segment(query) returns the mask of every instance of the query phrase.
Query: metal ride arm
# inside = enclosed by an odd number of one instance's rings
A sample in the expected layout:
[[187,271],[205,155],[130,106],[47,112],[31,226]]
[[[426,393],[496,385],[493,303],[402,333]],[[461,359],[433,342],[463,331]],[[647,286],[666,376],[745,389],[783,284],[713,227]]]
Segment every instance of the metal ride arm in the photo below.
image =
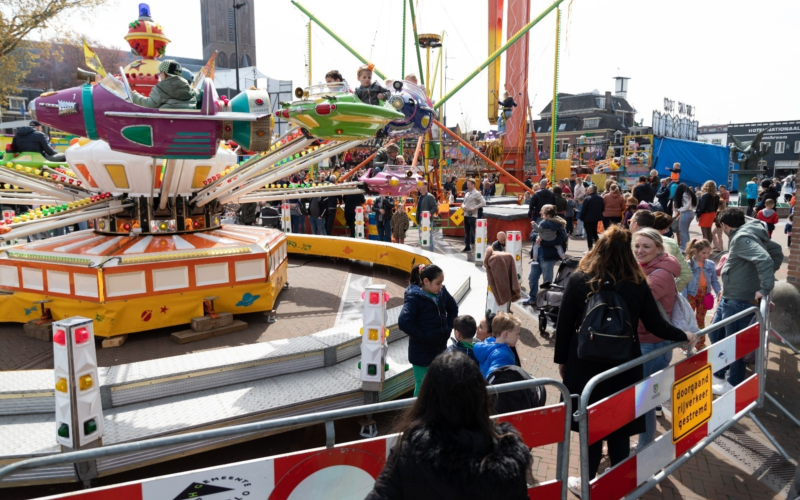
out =
[[[200,207],[203,206],[213,199],[216,198],[240,185],[244,181],[260,174],[265,166],[270,166],[304,149],[314,141],[310,139],[303,138],[292,144],[257,159],[248,165],[237,170],[230,179],[226,176],[219,179],[196,194],[192,201]],[[236,183],[226,181],[236,178]]]
[[[310,165],[317,163],[334,155],[341,153],[366,141],[361,141],[353,141],[341,143],[335,143],[324,146],[316,151],[287,164],[267,172],[251,180],[246,184],[235,183],[239,186],[236,191],[231,192],[224,196],[220,196],[215,193],[215,196],[219,196],[220,203],[226,203],[230,201],[262,187],[265,185],[292,174]],[[201,207],[206,201],[197,204]]]
[[15,186],[23,187],[42,194],[47,194],[53,197],[61,200],[70,202],[80,199],[82,196],[66,189],[60,189],[50,184],[18,174],[11,170],[4,169],[0,171],[0,181],[11,184]]
[[[589,400],[593,391],[601,382],[674,350],[678,346],[686,344],[686,342],[670,344],[599,374],[590,379],[580,396],[578,409],[575,413],[575,419],[579,425],[580,467],[582,472],[581,477],[582,498],[590,498],[591,492],[590,478],[588,474],[589,466],[589,421],[588,416]],[[761,390],[759,390],[759,400],[753,402],[735,416],[674,461],[660,473],[654,476],[643,485],[627,496],[625,500],[638,498],[642,494],[664,479],[672,472],[739,420],[750,410],[761,405]],[[702,337],[724,326],[754,314],[760,326],[760,337],[759,348],[763,349],[764,345],[765,331],[764,316],[759,308],[751,307],[697,332],[698,337]],[[760,379],[766,379],[763,375],[766,366],[764,356],[756,355],[756,371]]]
[[366,194],[365,190],[358,187],[360,183],[352,182],[350,183],[325,185],[307,188],[276,190],[260,190],[239,198],[239,203],[259,202],[280,201],[290,199],[295,199],[319,197],[338,196],[353,194]]
[[[361,168],[371,161],[377,155],[378,149],[376,151],[355,167],[343,175],[339,178],[339,182],[343,181],[348,178],[355,173]],[[384,148],[396,142],[392,140],[384,145]]]
[[[301,141],[305,146],[311,143],[308,138],[302,137],[288,143],[290,144],[269,151],[262,155],[255,155],[241,165],[240,165],[236,172],[240,175],[250,171],[253,168],[266,162],[276,162],[288,156],[288,152],[289,148],[295,148]],[[223,177],[213,182],[196,192],[193,202],[214,189],[227,180]],[[294,149],[291,154],[298,150]],[[278,139],[279,143],[282,139]],[[279,155],[287,155],[285,156],[277,156]]]
[[[314,22],[319,26],[344,47],[348,51],[364,64],[370,63],[362,56],[345,42],[330,29],[300,4],[296,1],[292,0],[292,4],[308,16],[310,20]],[[385,80],[387,77],[376,68],[374,66],[372,71],[382,79]]]
[[491,63],[506,51],[510,47],[530,30],[548,14],[562,3],[564,0],[556,0],[538,16],[522,28],[501,47],[495,52],[475,70],[456,86],[434,105],[434,109],[438,109],[446,102],[457,92],[476,76]]
[[[159,205],[158,210],[165,210],[169,198],[170,188],[175,172],[178,167],[178,161],[173,159],[168,159],[166,163],[164,179],[163,179],[161,188]],[[154,171],[154,175],[158,174]]]
[[477,155],[495,169],[509,177],[513,182],[532,194],[535,192],[526,186],[523,182],[517,179],[502,168],[469,144],[469,143],[461,138],[435,119],[432,121],[445,133],[446,133],[452,137],[457,141]]
[[[276,419],[177,435],[119,444],[22,460],[0,468],[0,481],[15,472],[40,467],[60,464],[75,463],[107,457],[196,442],[204,440],[245,434],[255,432],[274,431],[329,422],[339,419],[355,417],[371,414],[402,410],[412,406],[416,398],[386,402]],[[557,388],[563,397],[567,421],[572,410],[569,392],[562,382],[547,378],[541,378],[486,387],[490,395],[548,385]],[[557,474],[562,486],[561,498],[565,498],[567,485],[566,474],[568,470],[570,427],[565,421],[565,432],[563,441],[559,441]],[[333,436],[328,435],[326,443],[329,447],[335,444]],[[326,432],[332,431],[333,425],[326,425]]]
[[50,220],[52,221],[43,220],[40,224],[37,220],[35,224],[24,227],[16,228],[0,236],[0,241],[4,241],[16,239],[24,237],[44,231],[46,231],[101,217],[113,215],[126,210],[130,206],[116,206],[95,211],[76,214],[74,216],[58,220]]

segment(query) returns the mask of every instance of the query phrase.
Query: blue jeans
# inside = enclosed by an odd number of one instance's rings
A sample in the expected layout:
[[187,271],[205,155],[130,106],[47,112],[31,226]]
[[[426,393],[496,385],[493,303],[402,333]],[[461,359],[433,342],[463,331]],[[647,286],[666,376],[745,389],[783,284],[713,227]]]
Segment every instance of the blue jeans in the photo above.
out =
[[305,215],[300,215],[290,214],[292,230],[293,233],[298,234],[305,234]]
[[325,218],[309,217],[310,222],[311,234],[318,235],[326,235]]
[[692,212],[686,211],[688,212],[682,212],[679,221],[679,228],[680,232],[681,240],[680,248],[682,252],[685,251],[686,247],[690,240],[690,235],[689,231],[690,225],[694,217]]
[[[723,296],[718,307],[711,324],[721,321],[753,306],[750,302],[742,300],[727,299]],[[708,334],[712,343],[718,342],[736,333],[751,324],[754,319],[754,313],[725,326],[724,329],[718,329]],[[724,379],[726,370],[730,371],[728,381],[732,386],[737,386],[744,380],[746,373],[746,366],[743,359],[738,359],[727,367],[720,370],[714,374],[715,377]]]
[[378,241],[391,242],[391,229],[390,220],[383,221],[376,221],[376,225],[378,234]]
[[79,230],[84,230],[88,229],[88,221],[80,221],[82,222],[78,222],[78,226]]
[[529,296],[531,301],[535,301],[539,286],[539,280],[541,276],[545,282],[552,282],[554,274],[554,267],[557,261],[555,260],[544,260],[540,253],[538,260],[538,266],[536,262],[531,262],[529,277]]
[[[645,446],[654,440],[657,425],[655,409],[645,412],[646,431],[638,435],[638,443],[637,450],[641,450]],[[644,363],[643,366],[644,376],[647,377],[657,372],[666,368],[672,360],[672,351],[671,351]],[[643,356],[672,343],[672,341],[664,341],[656,343],[640,343]]]
[[465,240],[465,247],[469,249],[474,244],[475,240],[476,223],[477,219],[476,217],[464,217],[463,224],[464,224]]

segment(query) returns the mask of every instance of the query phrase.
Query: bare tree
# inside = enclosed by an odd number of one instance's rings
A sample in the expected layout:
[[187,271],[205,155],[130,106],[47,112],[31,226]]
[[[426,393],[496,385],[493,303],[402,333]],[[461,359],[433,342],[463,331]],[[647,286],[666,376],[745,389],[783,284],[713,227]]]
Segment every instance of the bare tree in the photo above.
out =
[[16,89],[24,82],[29,71],[34,68],[37,60],[59,56],[50,54],[50,44],[32,40],[32,35],[37,34],[39,39],[47,38],[45,31],[49,30],[57,36],[62,35],[68,31],[66,24],[56,22],[61,16],[81,12],[87,13],[108,2],[110,0],[3,0],[0,10],[0,105],[7,105],[6,96],[16,93]]

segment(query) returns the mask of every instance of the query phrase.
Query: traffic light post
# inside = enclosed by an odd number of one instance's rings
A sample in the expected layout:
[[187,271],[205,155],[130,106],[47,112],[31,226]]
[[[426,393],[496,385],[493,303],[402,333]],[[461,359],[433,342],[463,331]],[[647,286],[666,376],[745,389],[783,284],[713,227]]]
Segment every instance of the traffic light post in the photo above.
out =
[[[104,427],[92,319],[80,317],[73,317],[53,323],[54,370],[55,382],[55,410],[56,440],[64,452],[101,446]],[[97,476],[96,460],[74,464],[78,478],[86,483]]]

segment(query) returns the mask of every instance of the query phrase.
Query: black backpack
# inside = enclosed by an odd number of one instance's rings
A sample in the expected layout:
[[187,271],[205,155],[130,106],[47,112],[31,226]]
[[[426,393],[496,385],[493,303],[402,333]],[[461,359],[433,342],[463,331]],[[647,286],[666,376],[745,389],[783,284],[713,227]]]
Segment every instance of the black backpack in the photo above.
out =
[[[543,385],[542,386],[524,389],[497,394],[494,400],[494,414],[502,414],[525,410],[545,406],[546,402],[546,391]],[[527,372],[518,366],[512,365],[507,365],[492,371],[487,378],[488,385],[496,385],[520,381],[534,379]]]
[[633,327],[628,309],[626,304],[618,292],[621,287],[622,282],[614,286],[607,280],[598,292],[591,295],[587,303],[586,312],[578,333],[578,344],[577,353],[580,360],[619,364],[629,361],[632,357],[633,346],[637,340],[637,332]]

